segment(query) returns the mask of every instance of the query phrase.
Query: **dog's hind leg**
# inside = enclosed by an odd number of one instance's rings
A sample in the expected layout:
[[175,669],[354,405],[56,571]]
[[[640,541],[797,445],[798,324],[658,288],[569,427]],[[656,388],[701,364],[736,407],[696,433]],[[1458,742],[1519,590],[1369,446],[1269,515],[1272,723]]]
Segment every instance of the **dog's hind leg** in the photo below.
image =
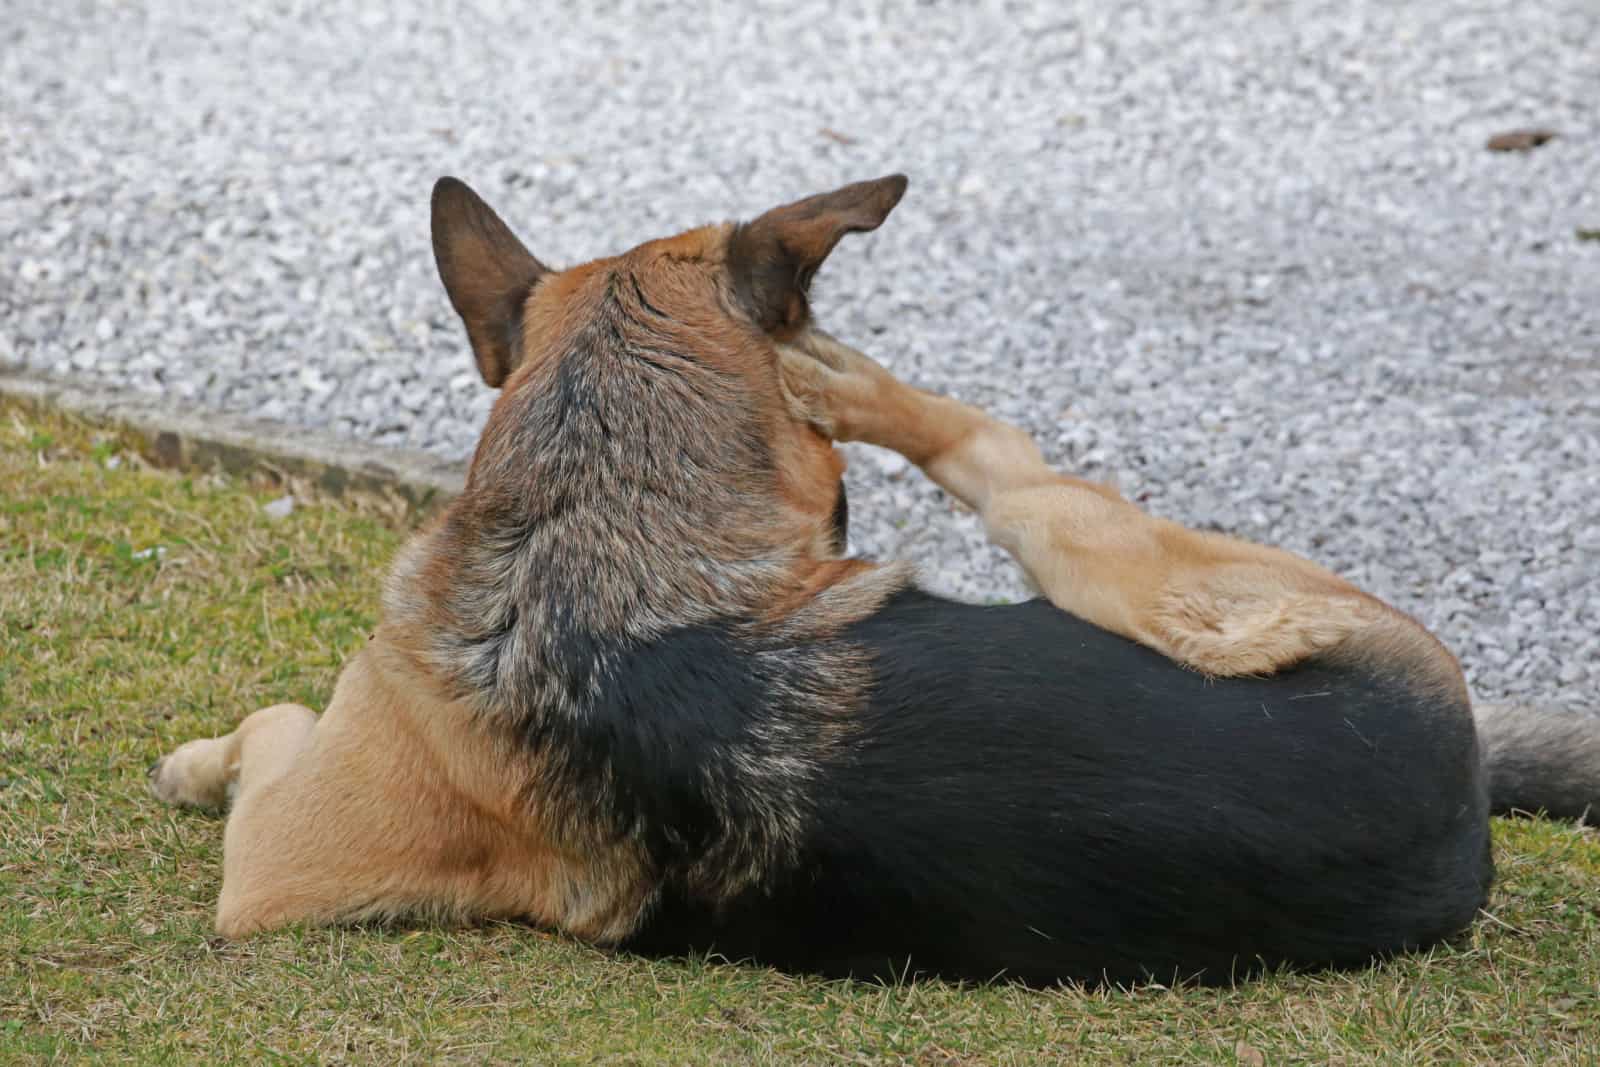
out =
[[263,708],[251,714],[231,733],[219,738],[187,741],[150,768],[151,791],[160,799],[175,806],[217,810],[225,809],[239,791],[247,746],[250,754],[248,762],[251,783],[278,777],[289,768],[309,737],[318,719],[314,711],[301,705],[285,704]]
[[1040,591],[1057,606],[1205,673],[1220,676],[1272,673],[1340,642],[1359,629],[1375,624],[1421,627],[1327,571],[1289,553],[1183,527],[1145,514],[1108,486],[1061,474],[1049,468],[1035,442],[1024,432],[973,407],[911,387],[856,350],[814,330],[780,351],[784,387],[793,409],[835,439],[867,442],[900,452],[957,499],[980,514],[990,537],[1014,556]]
[[[219,807],[233,794],[224,837],[224,877],[216,917],[217,932],[232,938],[298,921],[330,922],[413,913],[460,916],[518,916],[538,914],[537,889],[549,878],[553,865],[541,862],[538,836],[508,810],[494,811],[456,785],[466,777],[490,792],[507,784],[493,758],[476,759],[479,739],[468,729],[451,733],[458,743],[445,756],[404,704],[411,696],[371,666],[371,645],[348,664],[327,711],[320,717],[300,705],[280,705],[255,712],[227,737],[185,744],[152,769],[152,790],[163,799],[176,804]],[[447,710],[430,707],[432,722],[448,718]]]

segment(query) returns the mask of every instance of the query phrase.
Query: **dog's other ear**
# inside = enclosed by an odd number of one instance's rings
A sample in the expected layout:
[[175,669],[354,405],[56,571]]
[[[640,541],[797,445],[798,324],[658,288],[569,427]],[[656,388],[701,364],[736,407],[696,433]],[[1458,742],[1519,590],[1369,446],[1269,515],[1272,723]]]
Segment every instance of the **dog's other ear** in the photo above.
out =
[[494,211],[467,185],[451,176],[438,180],[431,197],[431,233],[437,268],[451,303],[464,322],[480,373],[489,387],[500,387],[518,362],[523,307],[532,288],[549,269],[535,259]]
[[807,316],[806,296],[814,273],[844,234],[875,230],[900,200],[907,186],[907,177],[898,174],[854,184],[779,207],[737,227],[728,245],[727,264],[739,301],[763,331],[783,336],[803,326]]

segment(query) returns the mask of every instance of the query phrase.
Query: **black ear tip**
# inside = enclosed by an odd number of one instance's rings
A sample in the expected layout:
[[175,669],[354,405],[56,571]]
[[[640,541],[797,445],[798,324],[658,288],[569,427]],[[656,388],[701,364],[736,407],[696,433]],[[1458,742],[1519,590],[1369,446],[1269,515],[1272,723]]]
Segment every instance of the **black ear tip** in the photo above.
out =
[[908,185],[908,178],[903,173],[896,173],[878,179],[870,184],[873,190],[873,198],[877,203],[884,217],[896,207],[906,192]]
[[897,173],[861,183],[857,186],[861,204],[873,217],[872,222],[857,229],[876,229],[898,205],[907,189],[908,180],[905,174]]
[[452,202],[459,202],[476,197],[468,185],[456,177],[447,175],[439,178],[434,185],[431,196],[431,205],[436,211],[442,206]]

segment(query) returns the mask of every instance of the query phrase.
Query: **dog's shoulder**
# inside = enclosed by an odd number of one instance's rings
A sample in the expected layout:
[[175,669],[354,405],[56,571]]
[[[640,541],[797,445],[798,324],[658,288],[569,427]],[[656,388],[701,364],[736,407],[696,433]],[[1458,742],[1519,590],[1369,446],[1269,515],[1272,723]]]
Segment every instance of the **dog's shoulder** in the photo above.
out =
[[507,723],[517,738],[554,776],[542,784],[544,797],[565,809],[568,824],[635,841],[657,875],[713,898],[769,880],[791,868],[814,819],[815,799],[827,770],[856,723],[852,711],[866,704],[871,669],[860,647],[845,636],[851,620],[875,609],[903,579],[892,571],[863,570],[833,583],[778,619],[711,613],[704,619],[633,633],[602,633],[557,613],[540,628],[543,697],[533,711]]

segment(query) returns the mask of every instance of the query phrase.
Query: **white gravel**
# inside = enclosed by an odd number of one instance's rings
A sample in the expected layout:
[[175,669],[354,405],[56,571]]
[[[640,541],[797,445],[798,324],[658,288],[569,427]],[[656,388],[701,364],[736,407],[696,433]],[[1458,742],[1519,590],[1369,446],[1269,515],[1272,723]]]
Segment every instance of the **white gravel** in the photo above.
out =
[[[1426,620],[1460,654],[1483,697],[1527,695],[1592,706],[1600,693],[1600,245],[1575,231],[1600,227],[1600,5],[1591,0],[1058,3],[827,4],[528,3],[364,5],[263,4],[9,0],[0,28],[0,362],[165,396],[176,406],[238,410],[458,457],[468,452],[489,403],[434,274],[427,236],[427,195],[438,174],[459,174],[494,202],[548,262],[569,263],[703,221],[751,214],[786,199],[898,169],[912,176],[911,193],[882,232],[844,244],[821,280],[824,321],[921,384],[950,391],[1027,425],[1062,466],[1115,480],[1158,513],[1287,546],[1325,562]],[[1012,567],[897,458],[854,450],[851,481],[857,550],[920,560],[930,585],[972,598],[1012,598],[1023,592]],[[1562,135],[1528,155],[1485,152],[1489,135],[1536,124]]]

